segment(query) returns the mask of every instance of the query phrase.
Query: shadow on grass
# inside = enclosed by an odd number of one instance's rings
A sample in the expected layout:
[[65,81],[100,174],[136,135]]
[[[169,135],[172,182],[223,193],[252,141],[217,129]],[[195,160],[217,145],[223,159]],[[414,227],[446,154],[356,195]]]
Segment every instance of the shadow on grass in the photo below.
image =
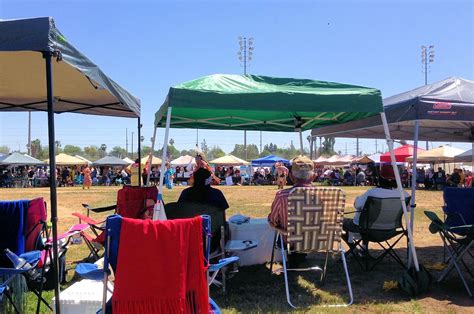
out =
[[[400,311],[419,311],[420,301],[423,305],[420,310],[424,311],[425,306],[435,306],[440,302],[447,305],[453,305],[461,307],[468,307],[474,304],[473,300],[469,298],[460,280],[453,271],[443,283],[433,283],[429,292],[421,296],[416,300],[412,300],[397,289],[387,291],[383,290],[384,281],[396,281],[404,273],[404,269],[388,256],[371,271],[365,272],[353,258],[348,258],[348,263],[356,309],[381,312]],[[211,295],[223,310],[227,310],[231,312],[288,312],[292,310],[286,301],[284,281],[283,274],[277,275],[271,275],[268,266],[260,265],[259,266],[241,267],[239,273],[229,280],[226,295],[216,288],[212,288]],[[327,277],[323,286],[319,281],[319,273],[311,272],[289,272],[289,278],[292,303],[298,307],[298,311],[331,311],[331,308],[318,307],[318,305],[341,303],[349,302],[348,291],[341,261],[336,258],[329,261]],[[420,262],[426,265],[443,261],[443,247],[437,246],[432,246],[417,249]],[[322,256],[311,256],[307,263],[323,265]],[[406,256],[406,249],[397,249],[397,253],[401,256]],[[431,271],[434,279],[438,278],[442,271]],[[409,302],[408,307],[399,308],[397,304]],[[474,281],[466,276],[472,287]],[[472,258],[469,262],[470,268],[474,265]],[[332,310],[340,312],[342,308]]]

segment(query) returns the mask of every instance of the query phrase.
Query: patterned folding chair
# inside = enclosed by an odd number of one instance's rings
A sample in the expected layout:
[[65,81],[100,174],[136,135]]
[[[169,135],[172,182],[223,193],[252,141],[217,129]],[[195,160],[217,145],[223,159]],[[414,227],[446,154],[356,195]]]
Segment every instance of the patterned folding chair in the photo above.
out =
[[[297,187],[292,190],[288,197],[288,225],[287,232],[278,229],[275,238],[274,248],[278,248],[281,252],[287,301],[291,307],[297,308],[291,303],[287,271],[321,271],[321,282],[325,280],[328,259],[330,253],[340,253],[346,278],[350,299],[349,303],[345,304],[337,304],[332,306],[345,306],[353,304],[353,294],[347,264],[345,258],[345,253],[341,242],[342,224],[342,220],[345,204],[345,194],[340,188],[311,188]],[[312,253],[314,252],[322,252],[326,253],[325,261],[323,268],[317,266],[305,268],[295,268],[291,269],[287,268],[286,256],[295,253]],[[272,253],[271,270],[273,265],[273,255]]]

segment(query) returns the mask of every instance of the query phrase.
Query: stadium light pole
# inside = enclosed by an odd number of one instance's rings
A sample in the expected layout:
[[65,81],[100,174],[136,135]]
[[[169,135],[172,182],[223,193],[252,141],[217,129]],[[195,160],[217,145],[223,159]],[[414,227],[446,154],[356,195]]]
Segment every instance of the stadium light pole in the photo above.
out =
[[[253,37],[248,37],[250,38],[239,36],[238,39],[240,48],[237,54],[238,54],[238,58],[239,60],[243,66],[244,71],[244,75],[247,75],[247,67],[250,62],[253,58],[254,45],[253,42]],[[247,143],[247,134],[245,129],[244,131],[244,144],[245,160],[249,159],[248,158]]]
[[[435,62],[434,61],[434,56],[435,58],[434,49],[434,45],[430,45],[428,46],[422,45],[421,48],[421,55],[422,71],[424,74],[424,82],[426,86],[428,83],[428,73],[430,68],[430,64]],[[426,150],[429,150],[429,143],[430,142],[426,141]]]

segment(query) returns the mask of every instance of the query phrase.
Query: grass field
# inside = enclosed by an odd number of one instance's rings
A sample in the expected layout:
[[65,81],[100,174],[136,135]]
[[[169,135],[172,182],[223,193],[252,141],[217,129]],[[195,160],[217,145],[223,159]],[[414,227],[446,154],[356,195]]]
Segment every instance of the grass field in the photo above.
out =
[[[306,273],[290,273],[290,280],[292,287],[292,300],[301,312],[348,312],[471,312],[474,301],[467,296],[459,279],[453,274],[442,284],[433,284],[431,291],[417,299],[410,300],[397,290],[386,291],[382,289],[384,281],[395,280],[403,273],[402,269],[388,257],[372,271],[365,272],[353,261],[349,260],[349,269],[351,276],[355,300],[355,304],[349,308],[325,308],[317,305],[345,300],[347,293],[341,263],[336,259],[331,260],[326,283],[320,287],[316,274]],[[228,283],[228,291],[224,295],[217,289],[211,289],[211,295],[226,313],[249,312],[286,312],[291,311],[286,302],[283,276],[270,274],[266,265],[247,267],[241,267],[239,272]],[[442,261],[443,255],[442,243],[438,235],[432,235],[428,230],[429,223],[422,211],[428,209],[441,214],[442,194],[436,191],[418,191],[417,196],[417,206],[415,218],[415,242],[420,261],[426,265]],[[94,187],[89,190],[74,187],[58,189],[59,230],[64,231],[78,220],[70,215],[74,212],[84,212],[81,203],[87,203],[94,207],[115,204],[117,187]],[[264,186],[236,187],[220,187],[230,204],[230,208],[227,213],[228,217],[234,214],[239,213],[253,217],[267,217],[276,191],[275,187]],[[49,188],[37,188],[35,189],[0,189],[0,200],[27,199],[42,196],[49,203]],[[68,267],[73,269],[74,263],[87,255],[87,248],[83,245],[74,245],[68,252]],[[352,211],[352,205],[356,196],[364,192],[366,187],[344,187],[347,197],[346,210]],[[176,201],[183,187],[177,187],[172,190],[165,190],[164,198],[167,202]],[[71,269],[68,275],[71,285],[76,279]],[[403,243],[398,249],[402,255],[405,250]],[[49,290],[46,294],[48,300],[54,294]],[[321,259],[319,256],[313,256],[310,261]],[[435,277],[439,276],[439,272],[433,271]]]

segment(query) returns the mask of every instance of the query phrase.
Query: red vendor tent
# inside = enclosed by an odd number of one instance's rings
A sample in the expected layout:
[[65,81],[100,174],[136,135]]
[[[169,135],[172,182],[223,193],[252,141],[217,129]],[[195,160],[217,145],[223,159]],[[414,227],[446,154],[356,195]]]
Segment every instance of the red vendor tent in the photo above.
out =
[[[402,146],[395,149],[394,150],[394,151],[396,162],[405,162],[407,158],[413,155],[414,153],[414,146],[412,145],[407,144]],[[383,162],[390,163],[390,152],[386,152],[380,156],[380,161]],[[418,148],[418,151],[417,149],[418,154],[424,151],[426,151],[425,150]]]

